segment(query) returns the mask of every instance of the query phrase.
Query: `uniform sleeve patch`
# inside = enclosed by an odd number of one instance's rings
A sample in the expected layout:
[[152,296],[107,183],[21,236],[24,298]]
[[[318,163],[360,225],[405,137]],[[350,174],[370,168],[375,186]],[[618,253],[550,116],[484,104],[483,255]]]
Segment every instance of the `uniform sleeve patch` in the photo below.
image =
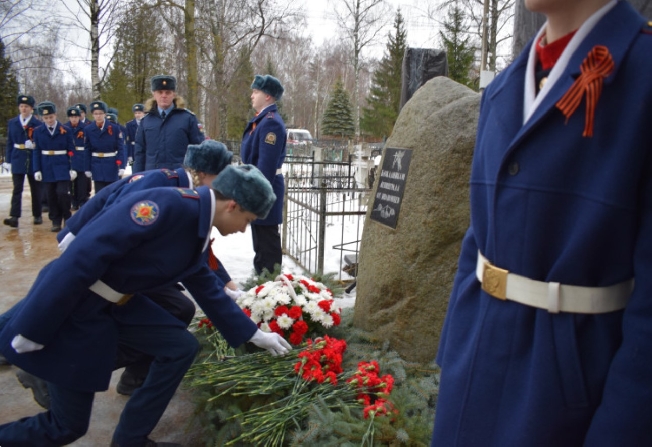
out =
[[162,172],[166,175],[168,179],[178,178],[179,177],[177,172],[172,170],[167,169],[163,168],[165,169],[161,169],[161,173]]
[[192,189],[188,188],[175,188],[181,195],[182,197],[187,198],[199,199],[199,195],[198,192]]
[[143,177],[144,179],[144,175],[140,174],[136,174],[131,177],[128,183],[131,183],[142,179]]
[[646,34],[652,34],[652,21],[648,21],[643,27],[642,32]]
[[277,138],[275,133],[271,132],[268,132],[266,136],[264,141],[268,144],[275,145],[276,143]]
[[146,200],[137,203],[132,206],[130,213],[132,220],[137,224],[143,226],[147,226],[153,224],[157,219],[159,215],[159,207],[155,202]]
[[275,115],[274,116],[274,112],[268,112],[266,116],[266,118],[271,119],[273,119]]

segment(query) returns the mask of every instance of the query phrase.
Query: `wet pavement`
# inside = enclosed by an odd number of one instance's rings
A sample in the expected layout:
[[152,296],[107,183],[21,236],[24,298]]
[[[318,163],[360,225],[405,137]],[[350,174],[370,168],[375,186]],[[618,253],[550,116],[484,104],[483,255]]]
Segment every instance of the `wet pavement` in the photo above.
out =
[[[9,216],[12,183],[10,176],[0,176],[0,313],[8,309],[26,294],[40,269],[59,254],[55,234],[50,231],[51,224],[45,212],[42,225],[33,225],[32,221],[29,188],[26,181],[22,205],[22,215],[17,229],[11,228],[1,223],[4,218]],[[85,436],[70,446],[89,447],[109,446],[112,434],[124,405],[128,397],[115,393],[115,387],[122,370],[114,371],[109,391],[96,394],[89,431]],[[177,442],[188,447],[203,446],[196,427],[192,428],[194,406],[188,391],[179,389],[158,425],[150,437],[157,441]],[[32,392],[23,388],[16,378],[16,367],[0,366],[0,424],[34,415],[43,410],[32,399]]]

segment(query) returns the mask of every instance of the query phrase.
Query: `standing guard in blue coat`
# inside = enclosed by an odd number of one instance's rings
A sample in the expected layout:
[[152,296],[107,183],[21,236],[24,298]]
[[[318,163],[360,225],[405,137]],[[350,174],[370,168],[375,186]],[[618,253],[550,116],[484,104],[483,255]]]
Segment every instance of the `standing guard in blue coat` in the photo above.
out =
[[491,82],[483,93],[471,177],[471,223],[464,240],[437,357],[442,372],[431,446],[527,446],[531,447],[612,446],[652,446],[652,221],[652,23],[645,20],[624,0],[526,0],[526,7],[547,17],[547,22],[521,55]]
[[253,164],[259,168],[272,185],[277,199],[267,218],[258,220],[251,225],[253,247],[255,252],[254,265],[256,272],[260,274],[265,269],[272,273],[275,269],[275,265],[282,265],[282,250],[279,226],[282,222],[283,214],[284,181],[281,169],[286,153],[286,127],[277,109],[276,102],[281,99],[284,90],[279,80],[269,75],[256,75],[251,87],[253,91],[251,95],[252,106],[257,114],[249,123],[243,134],[241,149],[241,156],[243,163]]
[[108,110],[106,103],[99,101],[93,101],[90,106],[94,122],[85,127],[85,173],[88,178],[92,178],[96,194],[109,184],[114,182],[124,175],[124,138],[118,125],[109,121],[106,117]]
[[20,112],[18,117],[9,120],[7,128],[7,143],[3,167],[11,172],[13,185],[10,214],[9,218],[4,219],[4,224],[14,228],[18,228],[18,221],[22,213],[22,196],[25,177],[27,177],[30,188],[32,207],[33,221],[35,225],[42,224],[41,184],[35,180],[32,162],[33,140],[33,129],[43,124],[33,116],[35,101],[33,97],[28,95],[19,95],[16,100]]
[[135,118],[125,123],[126,131],[126,139],[127,160],[129,165],[133,165],[134,156],[134,152],[136,137],[137,130],[140,122],[145,114],[144,112],[145,108],[144,104],[139,103],[132,105],[132,111]]
[[74,142],[72,133],[62,124],[57,121],[56,106],[51,102],[46,101],[39,104],[38,108],[43,117],[44,125],[38,127],[34,132],[34,140],[36,147],[33,152],[34,174],[36,180],[44,183],[46,189],[49,212],[49,217],[52,223],[51,232],[59,232],[62,227],[62,221],[70,218],[71,210],[70,187],[77,174],[71,167],[71,159],[75,152]]
[[77,173],[71,184],[71,204],[73,210],[79,210],[80,207],[87,202],[90,196],[88,185],[90,181],[85,174],[85,150],[84,143],[85,139],[84,134],[84,126],[80,124],[81,112],[79,108],[72,106],[67,109],[67,114],[69,121],[64,125],[72,133],[75,150],[71,158],[71,168]]
[[230,298],[219,298],[224,293],[207,265],[208,246],[213,225],[224,235],[244,231],[250,222],[267,214],[275,199],[271,186],[254,166],[227,166],[212,184],[212,188],[201,187],[196,190],[164,187],[138,191],[124,196],[103,210],[82,230],[61,255],[42,270],[26,297],[15,306],[13,314],[0,333],[0,351],[14,365],[48,381],[52,408],[47,412],[0,426],[0,445],[15,446],[20,445],[59,446],[71,443],[85,434],[88,428],[94,392],[107,389],[113,368],[118,341],[155,357],[151,372],[142,387],[135,391],[125,406],[113,436],[112,447],[158,445],[146,438],[156,425],[197,352],[198,342],[182,323],[140,293],[181,281],[229,343],[234,347],[248,340],[276,355],[288,353],[291,347],[277,334],[261,332]]
[[81,115],[80,122],[79,120],[80,125],[85,126],[91,123],[91,121],[87,119],[87,108],[85,104],[81,103],[77,103],[72,106],[75,107],[81,110]]
[[122,161],[122,166],[126,167],[128,162],[128,158],[127,135],[127,129],[125,125],[120,124],[119,119],[119,112],[117,108],[113,108],[109,107],[108,109],[107,118],[108,119],[113,122],[119,126],[123,137],[124,153],[124,158]]
[[188,144],[200,144],[205,138],[195,115],[189,110],[184,108],[185,104],[184,99],[176,94],[176,77],[166,75],[158,75],[151,78],[151,88],[153,97],[147,100],[145,106],[147,113],[141,121],[137,129],[134,151],[134,157],[133,172],[162,168],[175,169],[181,167]]

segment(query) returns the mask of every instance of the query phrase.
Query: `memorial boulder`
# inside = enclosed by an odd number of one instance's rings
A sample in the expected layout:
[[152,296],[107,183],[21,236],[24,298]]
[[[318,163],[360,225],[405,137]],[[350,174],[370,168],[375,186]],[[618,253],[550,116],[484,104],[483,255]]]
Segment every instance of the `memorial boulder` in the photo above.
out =
[[[456,268],[462,238],[469,224],[469,178],[481,95],[445,77],[437,77],[423,85],[403,107],[390,137],[387,141],[370,200],[359,253],[354,324],[385,340],[406,360],[424,363],[434,360]],[[397,166],[396,157],[402,160],[402,166]]]

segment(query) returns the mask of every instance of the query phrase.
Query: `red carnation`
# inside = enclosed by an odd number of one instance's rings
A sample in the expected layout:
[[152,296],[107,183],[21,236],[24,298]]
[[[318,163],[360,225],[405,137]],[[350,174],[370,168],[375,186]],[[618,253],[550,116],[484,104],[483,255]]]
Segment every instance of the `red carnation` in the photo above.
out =
[[276,320],[272,320],[269,324],[269,327],[272,332],[274,332],[282,336],[284,336],[284,332],[283,331],[278,324]]
[[288,316],[293,319],[295,320],[300,318],[303,314],[302,309],[300,306],[294,306],[289,309]]
[[274,310],[274,314],[277,316],[281,316],[284,314],[289,314],[289,308],[288,310],[287,306],[281,305],[283,306],[279,306]]
[[247,308],[244,308],[242,309],[246,316],[250,318],[251,316],[251,310]]
[[341,323],[341,316],[337,313],[334,312],[330,314],[333,319],[333,323],[336,327],[337,326]]
[[330,300],[322,300],[318,302],[318,306],[325,312],[330,312],[332,301]]
[[118,159],[117,161],[116,159],[116,165],[118,165],[118,166],[122,165],[122,161]]
[[296,332],[292,332],[294,333],[290,334],[289,341],[292,345],[300,345],[303,340],[303,335]]
[[307,333],[308,329],[308,326],[306,322],[302,320],[300,320],[295,322],[292,326],[292,330],[296,333],[297,333],[303,336],[303,335]]
[[73,151],[69,151],[68,154],[69,157],[73,157],[74,153]]

